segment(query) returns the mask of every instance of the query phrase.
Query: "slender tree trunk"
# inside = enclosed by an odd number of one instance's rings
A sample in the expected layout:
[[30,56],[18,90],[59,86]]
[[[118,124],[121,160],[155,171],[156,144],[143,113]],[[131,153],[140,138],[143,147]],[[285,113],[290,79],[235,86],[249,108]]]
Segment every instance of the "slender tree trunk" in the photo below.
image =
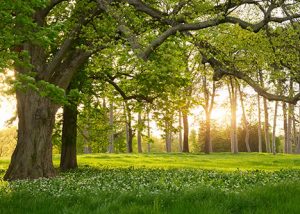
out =
[[138,112],[138,130],[137,139],[138,149],[138,153],[142,153],[142,121],[141,112]]
[[127,151],[128,153],[132,153],[133,151],[133,130],[131,126],[131,122],[127,124]]
[[213,86],[211,95],[210,97],[209,89],[208,89],[206,76],[204,76],[203,79],[203,88],[205,100],[205,104],[204,107],[206,119],[205,124],[205,143],[204,152],[207,154],[211,153],[213,151],[212,147],[211,136],[211,113],[213,108],[214,102],[215,92],[216,90],[215,81],[213,81]]
[[114,153],[114,126],[113,128],[114,124],[114,105],[112,101],[111,100],[109,107],[110,105],[109,112],[109,118],[110,130],[109,145],[108,152],[110,153]]
[[292,118],[293,106],[292,104],[288,104],[288,110],[287,115],[288,113],[287,120],[287,153],[291,154],[292,152]]
[[147,127],[148,131],[147,129],[148,135],[148,153],[152,152],[151,151],[151,144],[150,143],[151,135],[150,120],[150,114],[148,110],[147,115],[147,124],[148,122]]
[[126,135],[127,147],[127,151],[128,153],[132,153],[133,151],[133,134],[132,123],[131,110],[126,102],[124,105],[125,116],[126,120]]
[[41,97],[35,92],[31,90],[27,90],[26,92],[16,91],[18,119],[19,117],[18,126],[18,138],[16,148],[13,153],[9,167],[4,177],[5,180],[28,179],[33,179],[41,177],[51,177],[56,174],[53,166],[52,157],[52,133],[55,121],[55,115],[59,106],[54,104],[47,98]]
[[205,114],[206,115],[205,126],[205,147],[204,151],[207,155],[208,154],[212,152],[211,135],[211,124],[210,113],[207,109]]
[[246,133],[245,136],[245,142],[247,150],[247,152],[251,152],[250,146],[249,143],[249,137],[250,133],[247,119],[245,110],[244,105],[243,98],[243,94],[241,90],[240,85],[238,85],[238,88],[240,97],[240,101],[242,109],[243,125]]
[[183,139],[183,149],[182,151],[186,153],[190,152],[189,151],[189,138],[188,140],[189,135],[189,131],[188,116],[186,109],[184,109],[182,113],[183,123],[184,132]]
[[85,125],[82,131],[82,134],[84,138],[83,140],[84,148],[84,154],[88,154],[92,153],[92,149],[91,146],[90,146],[88,141],[89,135],[88,127],[86,126]]
[[182,113],[180,109],[179,112],[179,119],[178,117],[179,121],[179,152],[182,152],[182,141],[183,143],[182,134]]
[[[297,135],[297,127],[296,122],[295,109],[295,105],[293,105],[292,115],[292,119],[293,135],[293,142],[295,145],[296,147],[297,145],[297,138],[298,140]],[[296,153],[296,150],[295,151]]]
[[165,122],[165,126],[166,130],[165,133],[166,137],[165,135],[166,140],[165,138],[166,142],[166,152],[170,153],[171,151],[171,139],[172,141],[171,136],[171,131],[170,122],[166,120]]
[[[289,144],[288,149],[289,147],[288,153],[293,153],[293,142],[294,144],[296,143],[295,136],[296,138],[295,129],[295,107],[294,105],[289,103],[288,108],[288,124],[289,140]],[[294,96],[294,83],[291,77],[290,82],[290,88],[289,92],[290,96]]]
[[[263,98],[264,114],[264,134],[265,140],[266,150],[268,153],[271,152],[270,142],[269,127],[269,121],[268,108],[267,99],[265,98]],[[264,84],[263,75],[261,71],[259,71],[259,75],[260,81],[261,86],[264,87]]]
[[268,108],[267,99],[265,98],[263,98],[264,108],[264,131],[265,139],[266,149],[268,153],[271,152],[270,143],[269,126],[269,121]]
[[257,93],[257,97],[258,113],[258,148],[259,153],[262,153],[262,140],[261,125],[261,112],[260,101],[260,97]]
[[230,80],[230,86],[228,86],[230,98],[231,108],[231,152],[235,154],[238,153],[238,146],[237,129],[237,121],[236,117],[237,109],[237,88],[235,80],[234,81],[231,77]]
[[102,102],[102,106],[105,110],[107,106],[106,105],[106,98],[104,97],[102,101],[104,102]]
[[[296,149],[296,153],[299,154],[300,154],[300,104],[299,102],[298,112],[299,110],[298,119],[299,122],[298,123],[298,136]],[[299,84],[299,93],[300,91],[300,82]]]
[[287,121],[287,109],[286,104],[284,101],[282,104],[283,115],[284,131],[284,153],[287,153],[288,151],[288,136]]
[[277,117],[278,105],[278,101],[275,101],[275,108],[274,117],[273,126],[272,141],[272,151],[275,156],[276,153],[276,127]]

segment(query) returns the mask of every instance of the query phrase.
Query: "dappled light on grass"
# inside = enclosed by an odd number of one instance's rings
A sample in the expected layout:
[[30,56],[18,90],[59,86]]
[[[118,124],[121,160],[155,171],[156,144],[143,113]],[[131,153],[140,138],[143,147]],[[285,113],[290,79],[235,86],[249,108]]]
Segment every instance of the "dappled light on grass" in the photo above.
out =
[[[227,153],[210,155],[180,154],[100,154],[82,155],[78,156],[79,169],[59,174],[56,178],[16,181],[10,183],[0,180],[0,213],[25,213],[47,213],[173,213],[198,213],[200,209],[204,213],[254,213],[259,211],[277,213],[282,210],[286,213],[296,213],[299,209],[294,202],[298,200],[294,195],[299,195],[300,189],[299,179],[300,175],[299,162],[299,156],[291,155],[279,155],[275,156],[268,154],[244,154],[234,155]],[[2,177],[9,163],[7,159],[1,159],[0,164],[0,172]],[[59,156],[54,156],[55,165],[58,165]],[[286,198],[284,204],[279,206],[282,200],[281,196]],[[271,198],[275,203],[267,203]],[[263,167],[267,170],[258,170]],[[46,206],[48,210],[43,210]]]

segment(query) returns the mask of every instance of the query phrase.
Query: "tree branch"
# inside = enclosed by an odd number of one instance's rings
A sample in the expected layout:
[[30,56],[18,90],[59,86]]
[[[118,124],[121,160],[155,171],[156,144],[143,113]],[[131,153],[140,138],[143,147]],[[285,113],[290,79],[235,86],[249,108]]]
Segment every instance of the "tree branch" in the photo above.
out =
[[300,100],[300,93],[299,93],[292,97],[285,96],[272,94],[266,91],[266,89],[260,86],[257,82],[257,81],[252,80],[249,76],[242,72],[232,66],[232,67],[228,68],[222,63],[213,57],[209,57],[209,59],[202,51],[201,53],[204,59],[211,65],[214,70],[214,80],[218,80],[224,76],[225,75],[233,76],[244,81],[249,85],[260,95],[271,101],[283,101],[288,103],[295,104]]
[[127,96],[126,94],[121,88],[118,84],[113,81],[114,79],[115,78],[108,74],[106,74],[106,79],[108,83],[112,85],[115,89],[115,90],[119,92],[119,93],[123,99],[125,101],[134,99],[138,101],[145,101],[149,103],[152,103],[155,98],[144,96],[146,95],[138,94]]

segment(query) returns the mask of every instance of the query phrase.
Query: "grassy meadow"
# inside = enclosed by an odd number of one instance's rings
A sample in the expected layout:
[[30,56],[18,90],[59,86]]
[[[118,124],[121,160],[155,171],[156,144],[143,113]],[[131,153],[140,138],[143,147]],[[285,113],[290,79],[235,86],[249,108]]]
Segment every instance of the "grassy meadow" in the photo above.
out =
[[[79,170],[59,174],[56,178],[48,179],[39,179],[32,181],[17,181],[9,183],[0,179],[0,213],[300,213],[300,156],[294,155],[250,154],[242,153],[235,155],[228,153],[206,155],[200,154],[94,154],[78,156]],[[0,158],[0,172],[2,177],[9,164],[9,158]],[[54,163],[57,168],[59,164],[59,156],[54,156]]]

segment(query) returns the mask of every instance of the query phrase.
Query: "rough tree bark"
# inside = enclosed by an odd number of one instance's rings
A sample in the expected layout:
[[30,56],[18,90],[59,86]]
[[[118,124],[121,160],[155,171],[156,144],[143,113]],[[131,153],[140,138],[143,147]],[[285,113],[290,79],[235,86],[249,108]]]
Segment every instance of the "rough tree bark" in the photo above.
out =
[[17,101],[17,109],[19,121],[18,124],[18,139],[16,147],[13,153],[10,165],[4,177],[5,180],[29,179],[33,179],[41,177],[50,177],[55,176],[55,170],[52,161],[52,132],[55,121],[55,115],[59,106],[54,104],[47,98],[42,97],[37,93],[31,90],[27,90],[26,92],[17,91],[16,95]]
[[[77,118],[78,112],[77,108],[79,103],[79,97],[75,98],[75,97],[69,100],[69,104],[64,105],[63,110],[63,117],[62,138],[61,155],[60,168],[63,172],[68,170],[77,168],[77,157],[76,153],[77,133]],[[78,76],[81,73],[76,73],[73,78],[70,84],[66,90],[66,94],[69,94],[71,90],[76,89],[81,90],[82,88],[83,78]]]
[[77,109],[77,105],[65,105],[63,109],[63,118],[62,139],[62,146],[61,155],[60,168],[63,172],[68,170],[77,168],[76,144],[77,138],[77,117],[78,113]]

